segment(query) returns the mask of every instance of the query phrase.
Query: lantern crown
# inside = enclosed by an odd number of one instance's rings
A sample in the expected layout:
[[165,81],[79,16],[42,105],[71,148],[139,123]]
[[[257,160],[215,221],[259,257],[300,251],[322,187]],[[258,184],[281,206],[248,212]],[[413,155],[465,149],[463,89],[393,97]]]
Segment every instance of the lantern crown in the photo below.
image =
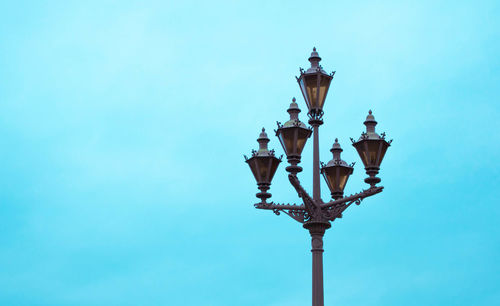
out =
[[371,110],[369,110],[369,114],[367,116],[365,122],[364,120],[364,124],[366,127],[366,132],[361,134],[360,140],[365,139],[380,139],[381,137],[376,133],[375,128],[377,124],[377,122]]
[[348,166],[348,164],[340,158],[341,153],[343,150],[340,145],[338,141],[338,138],[336,138],[335,141],[330,150],[330,153],[331,151],[333,155],[333,159],[325,166],[341,165],[344,166]]
[[265,128],[262,128],[262,130],[260,134],[259,135],[259,139],[258,137],[257,141],[259,144],[259,149],[256,153],[255,155],[260,156],[270,155],[272,152],[274,156],[274,152],[269,151],[268,148],[268,144],[270,140],[268,137],[266,131],[265,133]]
[[316,48],[314,47],[310,57],[308,59],[311,64],[311,68],[307,69],[306,73],[316,73],[317,71],[321,71],[321,72],[326,74],[326,73],[319,64],[319,63],[321,60],[321,58],[316,50]]
[[305,124],[299,120],[298,115],[301,111],[299,108],[295,98],[293,98],[291,103],[287,111],[288,112],[290,116],[290,120],[289,120],[283,124],[283,128],[298,126],[298,127],[307,128]]

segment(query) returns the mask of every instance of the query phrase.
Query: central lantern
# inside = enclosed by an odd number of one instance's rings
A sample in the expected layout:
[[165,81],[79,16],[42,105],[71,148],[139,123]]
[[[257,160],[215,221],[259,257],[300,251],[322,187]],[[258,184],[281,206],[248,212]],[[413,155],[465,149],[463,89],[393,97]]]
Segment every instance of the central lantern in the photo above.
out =
[[308,114],[311,118],[320,119],[323,114],[323,107],[331,81],[335,73],[328,74],[324,71],[319,63],[321,60],[315,48],[314,48],[309,59],[311,67],[305,71],[301,67],[300,72],[301,72],[300,77],[296,77],[308,108]]

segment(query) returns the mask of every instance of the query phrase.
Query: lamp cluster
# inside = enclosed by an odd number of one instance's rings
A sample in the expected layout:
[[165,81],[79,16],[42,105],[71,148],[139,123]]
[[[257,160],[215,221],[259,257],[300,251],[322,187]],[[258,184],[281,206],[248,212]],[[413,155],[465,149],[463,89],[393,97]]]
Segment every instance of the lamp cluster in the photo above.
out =
[[[323,108],[328,91],[335,72],[327,74],[319,64],[321,60],[315,47],[309,59],[311,66],[308,70],[300,69],[300,75],[297,80],[308,109],[309,124],[316,127],[322,124]],[[285,170],[294,176],[303,170],[299,165],[301,158],[301,154],[309,137],[313,134],[313,129],[299,120],[298,116],[301,111],[298,106],[294,97],[288,111],[290,119],[283,124],[277,123],[278,127],[275,132],[286,155],[289,165]],[[351,138],[352,143],[361,158],[368,176],[365,180],[372,188],[382,180],[377,175],[386,151],[392,141],[386,141],[384,132],[379,136],[375,131],[376,122],[371,109],[364,123],[366,130],[357,141]],[[273,177],[281,160],[275,157],[274,150],[268,150],[267,146],[269,139],[263,127],[262,132],[257,140],[259,144],[259,151],[252,151],[252,158],[245,158],[257,182],[258,188],[262,191],[256,195],[263,201],[271,196],[268,192]],[[353,172],[354,163],[349,165],[340,158],[342,150],[336,138],[332,148],[333,159],[326,164],[322,164],[320,171],[325,180],[334,200],[341,199],[348,179]]]

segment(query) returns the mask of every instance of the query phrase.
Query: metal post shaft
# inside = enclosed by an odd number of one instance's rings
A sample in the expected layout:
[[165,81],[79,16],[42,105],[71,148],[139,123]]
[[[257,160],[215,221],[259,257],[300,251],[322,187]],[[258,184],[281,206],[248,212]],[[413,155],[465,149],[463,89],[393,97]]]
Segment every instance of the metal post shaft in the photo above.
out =
[[329,222],[316,222],[312,221],[304,224],[304,228],[308,229],[310,233],[311,237],[312,267],[312,306],[324,306],[324,297],[323,274],[323,237],[326,229],[327,229],[331,226]]
[[321,201],[320,182],[320,172],[319,149],[319,124],[315,123],[313,123],[313,135],[314,133],[313,140],[313,199],[316,203],[317,202]]

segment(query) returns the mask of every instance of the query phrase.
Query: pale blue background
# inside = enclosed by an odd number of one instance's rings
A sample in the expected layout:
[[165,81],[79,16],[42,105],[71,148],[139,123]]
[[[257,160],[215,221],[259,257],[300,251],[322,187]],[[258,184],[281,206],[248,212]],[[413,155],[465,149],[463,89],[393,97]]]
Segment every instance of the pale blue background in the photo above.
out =
[[[0,305],[244,305],[301,306],[310,304],[310,258],[308,233],[290,218],[254,209],[256,186],[242,155],[250,152],[262,126],[274,129],[276,120],[285,121],[288,104],[294,95],[305,109],[295,78],[315,45],[327,71],[337,70],[325,107],[325,123],[320,132],[322,161],[329,161],[332,139],[339,137],[347,161],[359,161],[345,191],[350,194],[366,187],[360,161],[348,139],[360,135],[367,112],[371,107],[382,131],[395,140],[382,165],[381,176],[386,191],[352,208],[327,233],[325,243],[325,299],[327,305],[498,305],[500,301],[499,175],[500,129],[500,5],[498,1],[369,1],[363,2],[333,1],[1,1],[0,18]],[[297,201],[282,164],[272,185],[273,200],[283,202]],[[304,151],[302,182],[311,187],[311,143]],[[282,152],[272,132],[270,146]]]

